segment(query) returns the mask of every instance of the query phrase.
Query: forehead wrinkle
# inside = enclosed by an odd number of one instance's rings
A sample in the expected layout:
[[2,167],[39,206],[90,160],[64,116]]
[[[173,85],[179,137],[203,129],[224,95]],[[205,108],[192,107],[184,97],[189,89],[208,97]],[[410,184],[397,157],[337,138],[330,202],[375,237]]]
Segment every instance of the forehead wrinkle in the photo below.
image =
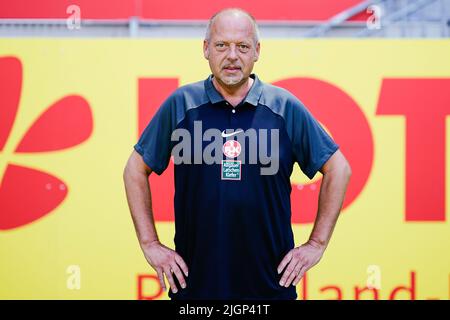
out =
[[220,32],[212,32],[211,35],[211,40],[216,41],[222,41],[230,43],[252,43],[253,41],[253,36],[251,32],[230,33],[224,32],[226,33]]

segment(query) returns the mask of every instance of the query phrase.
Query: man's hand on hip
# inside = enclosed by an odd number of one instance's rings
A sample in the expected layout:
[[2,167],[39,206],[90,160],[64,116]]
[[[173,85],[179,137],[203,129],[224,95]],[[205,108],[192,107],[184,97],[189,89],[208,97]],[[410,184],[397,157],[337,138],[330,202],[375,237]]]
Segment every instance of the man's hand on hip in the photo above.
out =
[[307,271],[319,262],[324,252],[325,248],[317,244],[312,241],[309,241],[304,244],[298,247],[294,248],[287,253],[277,268],[278,274],[280,274],[286,266],[287,266],[279,283],[282,286],[288,287],[291,283],[295,286],[299,283],[302,278]]
[[188,274],[188,267],[180,255],[175,251],[162,244],[158,241],[155,241],[143,249],[145,257],[149,263],[156,271],[161,285],[164,291],[166,291],[166,286],[164,278],[164,274],[166,275],[173,293],[177,293],[178,289],[175,284],[173,276],[174,273],[183,289],[187,286],[183,274],[183,272],[187,278]]

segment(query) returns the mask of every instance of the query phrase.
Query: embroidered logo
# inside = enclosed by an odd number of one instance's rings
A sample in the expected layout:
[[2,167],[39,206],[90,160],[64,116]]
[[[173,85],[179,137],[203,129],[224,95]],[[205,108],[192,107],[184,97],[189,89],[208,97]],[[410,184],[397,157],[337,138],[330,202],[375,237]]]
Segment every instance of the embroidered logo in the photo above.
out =
[[225,142],[222,149],[226,157],[230,158],[234,158],[238,157],[241,152],[241,145],[238,141],[234,140],[229,140]]

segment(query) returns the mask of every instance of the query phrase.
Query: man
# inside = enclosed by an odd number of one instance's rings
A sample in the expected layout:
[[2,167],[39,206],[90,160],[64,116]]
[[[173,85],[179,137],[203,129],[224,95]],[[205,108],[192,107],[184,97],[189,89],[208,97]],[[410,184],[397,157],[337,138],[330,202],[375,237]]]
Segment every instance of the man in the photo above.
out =
[[[164,102],[137,142],[124,170],[124,178],[128,202],[141,247],[148,262],[157,272],[161,285],[165,289],[164,274],[170,285],[169,296],[173,299],[297,299],[295,287],[306,272],[320,260],[329,241],[340,211],[351,172],[349,165],[335,143],[298,99],[285,90],[262,82],[251,72],[260,52],[260,42],[256,22],[250,14],[239,9],[226,9],[213,16],[209,22],[204,43],[204,56],[208,60],[212,74],[206,80],[180,87]],[[318,170],[323,174],[317,216],[309,241],[295,248],[291,224],[290,193],[290,177],[295,161],[311,180]],[[154,225],[148,176],[152,172],[163,173],[172,153],[175,161],[175,252],[160,242]],[[203,137],[199,144],[192,146],[191,135],[199,134]],[[208,144],[213,136],[216,147],[212,148]],[[255,162],[256,149],[260,158]],[[206,161],[207,155],[216,159]]]

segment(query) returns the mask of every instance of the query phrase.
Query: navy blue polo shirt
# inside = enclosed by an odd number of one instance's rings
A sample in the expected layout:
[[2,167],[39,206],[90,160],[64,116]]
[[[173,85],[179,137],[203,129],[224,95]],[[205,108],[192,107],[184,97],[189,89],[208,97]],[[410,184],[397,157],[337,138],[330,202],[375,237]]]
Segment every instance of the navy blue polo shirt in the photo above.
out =
[[[149,167],[159,175],[167,168],[172,152],[181,139],[174,141],[172,134],[179,128],[195,136],[195,123],[201,123],[201,134],[212,128],[225,133],[220,145],[224,144],[220,157],[223,161],[208,164],[195,162],[195,156],[200,156],[214,139],[201,140],[201,147],[181,152],[185,156],[191,152],[192,162],[174,164],[175,192],[174,204],[175,214],[175,249],[187,263],[189,270],[186,289],[182,289],[176,281],[179,291],[174,294],[170,289],[169,296],[173,299],[297,299],[294,285],[288,288],[278,285],[282,275],[277,273],[277,267],[283,258],[295,245],[291,226],[290,179],[294,163],[298,163],[302,171],[311,179],[337,149],[337,145],[300,101],[287,90],[260,81],[256,75],[252,74],[254,82],[249,92],[240,104],[233,108],[214,87],[211,74],[206,80],[180,87],[161,105],[134,147]],[[262,134],[245,137],[242,141],[247,142],[251,139],[258,150],[264,141],[266,154],[276,155],[278,160],[277,171],[271,174],[261,174],[261,169],[270,166],[258,158],[252,162],[246,153],[251,153],[251,147],[237,146],[235,140],[250,129]],[[270,139],[268,133],[277,131],[278,141]],[[277,152],[274,151],[273,141],[277,142]],[[238,153],[241,160],[236,161]]]

